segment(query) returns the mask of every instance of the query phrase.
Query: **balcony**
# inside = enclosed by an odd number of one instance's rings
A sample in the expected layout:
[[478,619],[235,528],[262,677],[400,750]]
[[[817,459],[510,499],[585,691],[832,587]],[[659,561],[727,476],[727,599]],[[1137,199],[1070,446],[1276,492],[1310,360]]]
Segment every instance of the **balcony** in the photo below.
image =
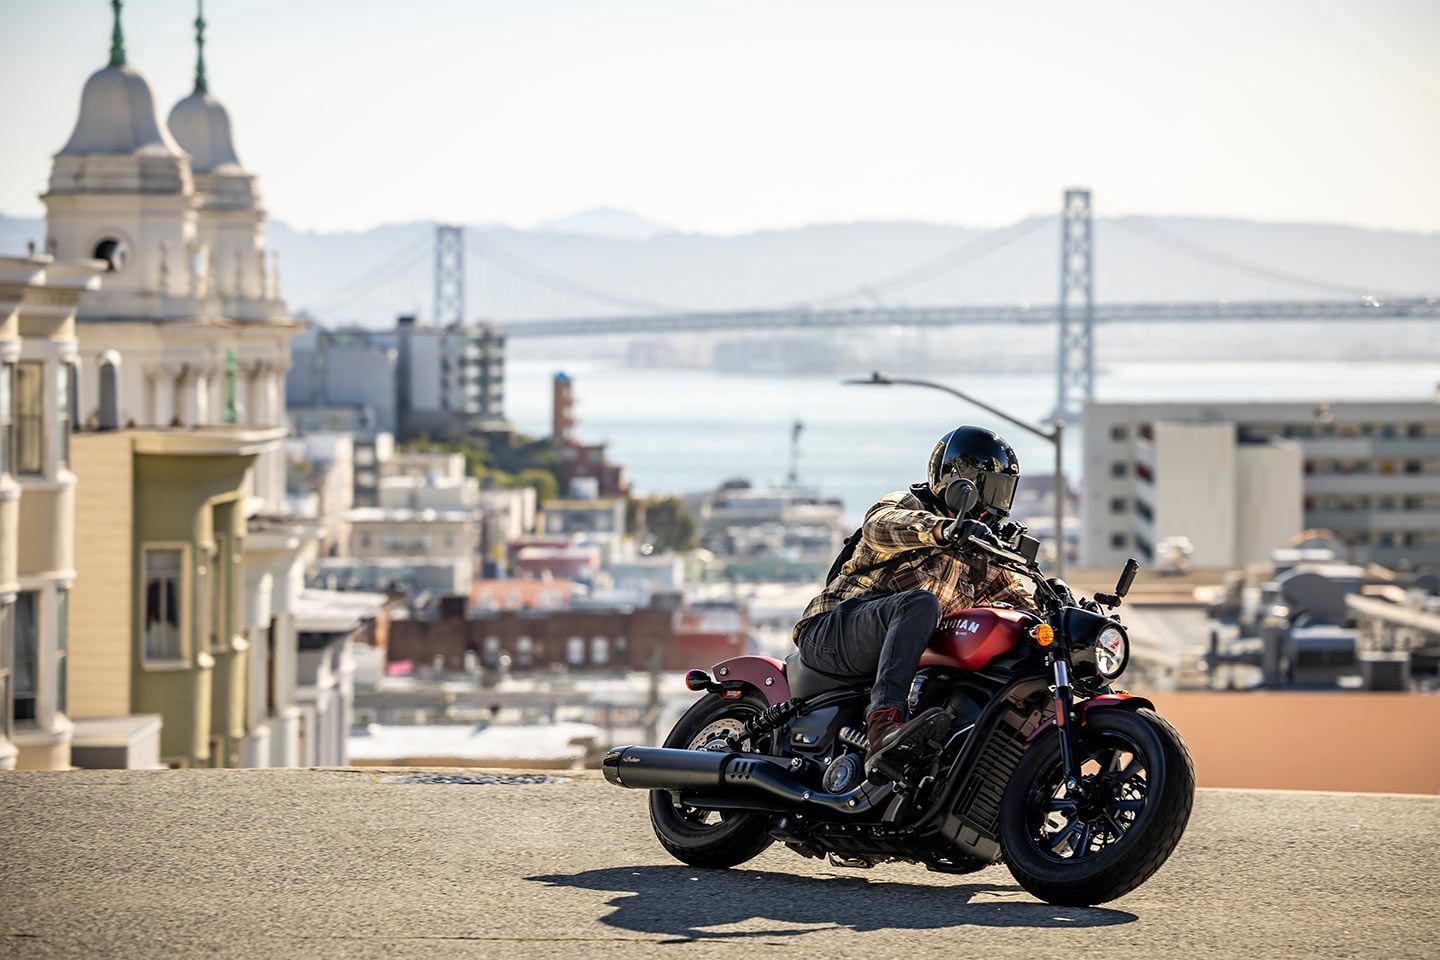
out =
[[1337,532],[1371,530],[1403,532],[1440,530],[1440,509],[1404,510],[1385,511],[1373,509],[1342,510],[1338,509],[1317,509],[1304,512],[1304,521],[1307,526],[1330,529]]
[[1308,459],[1329,458],[1344,460],[1373,459],[1419,459],[1440,457],[1440,436],[1427,436],[1422,438],[1336,437],[1314,438],[1295,438],[1301,443],[1304,456]]
[[1401,473],[1356,472],[1352,473],[1306,474],[1303,480],[1303,491],[1307,496],[1332,494],[1345,495],[1420,495],[1433,494],[1440,490],[1440,475],[1421,473],[1417,474]]

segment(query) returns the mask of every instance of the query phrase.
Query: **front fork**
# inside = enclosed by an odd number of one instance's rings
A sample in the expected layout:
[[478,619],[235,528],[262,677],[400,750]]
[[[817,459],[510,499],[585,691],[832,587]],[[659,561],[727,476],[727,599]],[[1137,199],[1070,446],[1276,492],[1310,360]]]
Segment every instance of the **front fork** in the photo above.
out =
[[1073,705],[1073,691],[1070,683],[1068,658],[1063,651],[1057,651],[1052,657],[1055,697],[1054,707],[1055,721],[1060,737],[1062,763],[1067,793],[1073,795],[1081,790],[1081,774]]

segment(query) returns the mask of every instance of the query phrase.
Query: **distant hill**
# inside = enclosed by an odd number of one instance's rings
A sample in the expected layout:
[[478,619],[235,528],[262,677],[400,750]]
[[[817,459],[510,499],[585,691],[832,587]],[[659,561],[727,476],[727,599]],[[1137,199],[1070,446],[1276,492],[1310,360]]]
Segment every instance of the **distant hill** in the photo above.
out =
[[[679,233],[623,211],[600,208],[523,230],[492,224],[474,226],[467,232],[467,313],[511,322],[536,317],[627,313],[661,308],[704,309],[775,306],[800,302],[845,304],[1053,303],[1058,289],[1059,229],[1054,219],[1027,221],[986,238],[986,231],[961,226],[915,222],[827,224],[730,236]],[[1132,217],[1100,220],[1095,224],[1096,296],[1101,300],[1325,298],[1367,291],[1388,294],[1440,294],[1440,234],[1374,230],[1335,225],[1261,223],[1226,219]],[[296,230],[280,221],[270,221],[269,245],[280,252],[282,289],[294,311],[307,310],[326,323],[388,324],[398,312],[428,313],[432,290],[431,222],[388,224],[360,232],[324,233]],[[28,238],[43,244],[43,222],[0,216],[0,252],[23,252]]]
[[537,232],[565,233],[617,239],[642,240],[662,234],[676,232],[674,228],[644,218],[630,212],[610,207],[598,207],[565,217],[543,221],[532,229]]

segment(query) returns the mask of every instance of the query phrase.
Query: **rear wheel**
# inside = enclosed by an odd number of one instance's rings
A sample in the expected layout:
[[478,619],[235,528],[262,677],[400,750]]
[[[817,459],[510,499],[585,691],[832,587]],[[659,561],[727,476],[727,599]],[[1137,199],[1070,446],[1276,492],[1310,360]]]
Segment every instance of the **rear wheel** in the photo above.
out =
[[1110,901],[1135,889],[1157,871],[1176,846],[1188,821],[1194,794],[1193,762],[1175,728],[1150,710],[1109,709],[1091,716],[1080,734],[1081,781],[1076,791],[1065,787],[1058,730],[1031,748],[1019,764],[1004,795],[1000,837],[1011,873],[1026,890],[1049,903],[1082,906]]
[[[752,859],[774,842],[768,833],[768,817],[753,813],[707,811],[685,805],[670,791],[654,790],[649,797],[650,816],[657,838],[669,853],[682,862],[699,867],[731,867]],[[731,751],[726,738],[742,736],[745,721],[759,715],[768,705],[758,694],[748,693],[741,698],[728,700],[717,694],[708,694],[691,707],[675,726],[663,744],[665,748]],[[757,745],[741,739],[740,748],[745,751],[768,752],[769,741],[763,738]]]

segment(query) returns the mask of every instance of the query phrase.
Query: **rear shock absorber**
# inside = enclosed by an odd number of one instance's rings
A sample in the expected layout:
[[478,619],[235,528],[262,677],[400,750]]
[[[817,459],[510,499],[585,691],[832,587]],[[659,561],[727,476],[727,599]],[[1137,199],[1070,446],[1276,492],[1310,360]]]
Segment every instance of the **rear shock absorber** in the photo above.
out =
[[799,711],[801,700],[791,699],[770,707],[757,716],[745,722],[743,735],[739,737],[731,737],[729,745],[732,749],[738,749],[741,741],[748,739],[753,745],[758,737],[771,731],[785,722]]

